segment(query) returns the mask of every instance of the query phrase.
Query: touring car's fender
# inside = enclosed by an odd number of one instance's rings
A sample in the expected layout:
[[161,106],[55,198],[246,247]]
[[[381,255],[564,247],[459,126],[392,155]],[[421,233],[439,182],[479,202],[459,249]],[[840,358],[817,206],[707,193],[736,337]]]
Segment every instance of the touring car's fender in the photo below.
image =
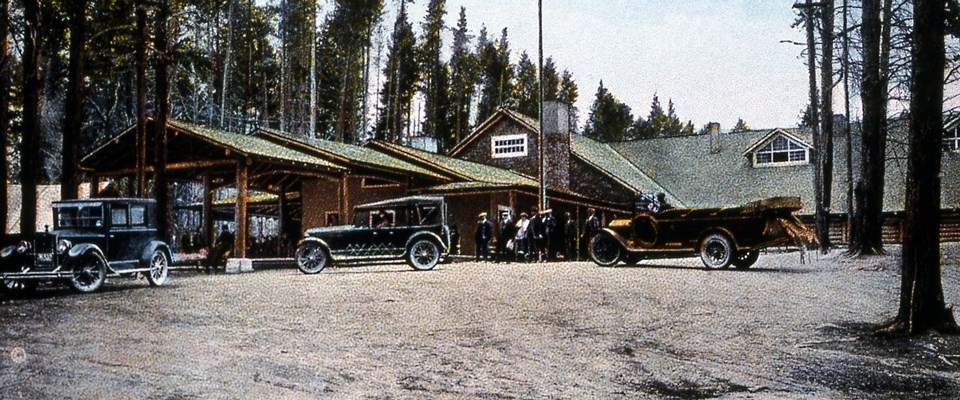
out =
[[442,238],[438,235],[432,232],[420,232],[414,235],[413,235],[406,241],[404,254],[407,254],[412,243],[415,241],[424,237],[428,237],[438,243],[443,253],[448,253],[448,246]]
[[67,253],[68,259],[74,259],[89,253],[93,253],[100,257],[105,259],[105,254],[97,245],[89,243],[82,243],[73,246]]
[[152,256],[154,252],[158,249],[164,251],[169,261],[173,263],[172,255],[167,244],[165,242],[158,240],[152,240],[145,246],[140,258],[141,265],[149,265]]

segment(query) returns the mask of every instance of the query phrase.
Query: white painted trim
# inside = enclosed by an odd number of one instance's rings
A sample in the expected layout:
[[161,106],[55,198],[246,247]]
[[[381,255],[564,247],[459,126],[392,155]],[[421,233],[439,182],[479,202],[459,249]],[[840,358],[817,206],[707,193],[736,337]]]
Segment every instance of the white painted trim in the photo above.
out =
[[[513,134],[511,135],[500,135],[491,137],[491,158],[506,158],[523,157],[527,156],[529,147],[528,134]],[[516,147],[518,146],[522,146],[522,150],[509,152],[497,153],[497,148],[510,147]],[[504,144],[498,146],[497,141],[513,141],[515,140],[520,140],[523,142],[516,144]]]

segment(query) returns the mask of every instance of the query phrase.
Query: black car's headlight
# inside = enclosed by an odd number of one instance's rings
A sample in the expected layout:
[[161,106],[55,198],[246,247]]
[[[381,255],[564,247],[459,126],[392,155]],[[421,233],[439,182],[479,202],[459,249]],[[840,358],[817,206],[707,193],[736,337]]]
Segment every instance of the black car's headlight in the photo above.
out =
[[7,246],[0,250],[0,258],[4,258],[8,257],[17,251],[17,246],[10,245],[12,246]]
[[60,239],[57,243],[57,247],[56,249],[58,254],[62,254],[67,252],[68,250],[72,248],[72,243],[68,240],[64,239]]
[[31,243],[28,241],[21,241],[18,245],[16,249],[17,252],[23,254],[28,252],[32,247]]

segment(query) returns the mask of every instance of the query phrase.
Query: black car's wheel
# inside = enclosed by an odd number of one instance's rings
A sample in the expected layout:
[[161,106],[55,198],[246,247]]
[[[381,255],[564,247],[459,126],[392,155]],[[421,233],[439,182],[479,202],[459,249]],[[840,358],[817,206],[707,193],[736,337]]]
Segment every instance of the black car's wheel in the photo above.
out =
[[432,240],[424,238],[415,241],[410,247],[408,252],[407,261],[414,269],[422,271],[433,269],[438,263],[440,258],[440,247]]
[[106,277],[107,262],[101,255],[91,252],[81,256],[74,264],[70,284],[74,290],[83,293],[93,292],[99,289],[105,281]]
[[759,250],[750,250],[738,252],[732,262],[734,266],[738,269],[746,269],[750,267],[758,260],[759,256]]
[[169,272],[169,260],[166,254],[163,250],[157,249],[153,254],[150,260],[150,269],[146,274],[147,280],[151,286],[161,286],[166,282]]
[[700,254],[702,261],[706,268],[711,269],[717,269],[729,267],[734,258],[734,250],[732,240],[726,235],[722,233],[712,233],[702,240],[700,247]]
[[607,234],[600,233],[592,238],[589,245],[589,254],[593,261],[599,265],[604,267],[614,265],[619,262],[623,252],[621,244],[615,239]]
[[7,293],[13,295],[17,295],[27,293],[33,291],[37,288],[37,283],[31,281],[9,280],[0,280],[0,293]]
[[329,262],[329,256],[324,248],[317,243],[307,242],[298,247],[296,252],[295,259],[299,270],[305,274],[316,274],[320,272],[326,267]]

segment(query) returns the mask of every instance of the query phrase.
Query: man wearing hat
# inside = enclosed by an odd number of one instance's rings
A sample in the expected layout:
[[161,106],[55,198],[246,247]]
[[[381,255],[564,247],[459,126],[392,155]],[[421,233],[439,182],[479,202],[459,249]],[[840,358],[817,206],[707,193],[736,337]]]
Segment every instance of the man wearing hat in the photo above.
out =
[[476,261],[485,260],[491,260],[490,244],[493,234],[493,224],[487,217],[486,211],[479,214],[479,219],[475,234],[476,244],[477,244]]

